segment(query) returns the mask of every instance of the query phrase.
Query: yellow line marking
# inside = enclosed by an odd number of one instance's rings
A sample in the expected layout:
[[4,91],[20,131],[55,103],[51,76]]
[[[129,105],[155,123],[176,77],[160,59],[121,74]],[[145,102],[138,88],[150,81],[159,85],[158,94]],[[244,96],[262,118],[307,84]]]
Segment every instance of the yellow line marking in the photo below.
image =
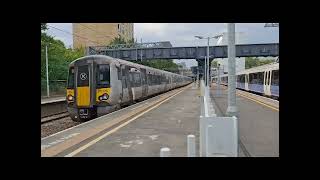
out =
[[246,98],[253,101],[257,103],[265,106],[277,111],[279,111],[279,109],[275,107],[271,106],[260,101],[249,97],[238,93],[239,96]]
[[124,126],[128,124],[133,121],[139,117],[152,110],[159,106],[170,99],[171,99],[175,96],[179,94],[186,89],[183,89],[167,99],[166,99],[160,103],[144,112],[138,115],[126,122],[111,130],[97,138],[93,140],[87,144],[81,147],[70,153],[63,157],[71,157],[77,154],[87,148],[91,146],[102,139],[111,134],[115,132]]

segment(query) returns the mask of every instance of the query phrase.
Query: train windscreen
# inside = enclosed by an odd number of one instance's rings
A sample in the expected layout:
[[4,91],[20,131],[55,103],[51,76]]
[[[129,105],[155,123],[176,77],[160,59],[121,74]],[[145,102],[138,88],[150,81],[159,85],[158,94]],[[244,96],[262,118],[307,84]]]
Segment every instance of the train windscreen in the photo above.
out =
[[71,67],[69,70],[68,81],[67,88],[69,89],[73,89],[74,87],[74,67]]
[[108,64],[104,64],[102,65],[98,65],[97,76],[97,88],[105,88],[110,87],[110,66]]

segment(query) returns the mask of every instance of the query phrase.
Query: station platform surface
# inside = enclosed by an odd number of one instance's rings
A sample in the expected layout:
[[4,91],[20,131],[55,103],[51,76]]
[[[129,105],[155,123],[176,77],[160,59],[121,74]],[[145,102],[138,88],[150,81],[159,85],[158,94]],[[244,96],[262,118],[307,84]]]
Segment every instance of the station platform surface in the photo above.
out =
[[[240,142],[240,148],[246,156],[259,157],[279,157],[279,102],[275,100],[246,92],[245,91],[237,90],[237,96],[236,101],[238,109],[238,119]],[[226,86],[220,85],[220,93],[221,94],[217,95],[217,85],[213,83],[211,87],[211,97],[214,103],[214,106],[217,116],[225,116],[227,109],[227,98],[228,98]]]
[[[68,157],[159,157],[161,148],[166,147],[170,148],[171,157],[187,157],[187,135],[191,134],[195,135],[196,143],[196,156],[199,156],[199,140],[200,92],[194,83],[189,86],[160,95],[122,109],[112,113],[87,122],[42,139],[41,140],[41,156],[45,157],[49,156]],[[268,107],[258,102],[264,100],[253,101],[254,97],[250,99],[243,95],[238,95],[237,101],[239,112],[239,134],[240,138],[239,155],[241,157],[250,156],[254,157],[259,156],[279,156],[279,112],[275,110],[277,105],[272,106],[270,102]],[[216,85],[213,84],[211,88],[211,96],[217,116],[224,116],[227,108],[227,94],[226,87],[221,87],[220,95],[216,97]],[[156,101],[166,96],[165,94],[170,94],[170,98],[166,99],[155,107],[148,110],[141,110],[140,115],[136,116],[131,114],[142,108],[150,105]],[[130,120],[121,125],[121,118],[126,115]],[[268,102],[267,98],[264,102]]]
[[59,96],[55,97],[51,97],[47,98],[49,97],[43,98],[41,98],[41,104],[44,104],[57,102],[66,101],[66,97],[64,96]]
[[[166,147],[170,148],[171,152],[171,157],[187,157],[187,135],[191,134],[195,135],[197,144],[199,144],[199,118],[200,114],[199,99],[199,90],[191,85],[189,85],[181,89],[171,91],[165,94],[171,93],[177,93],[155,108],[148,111],[142,111],[142,115],[138,117],[119,129],[115,130],[114,126],[108,127],[108,123],[115,121],[125,115],[126,116],[140,108],[152,103],[157,99],[161,99],[164,94],[154,97],[147,100],[93,120],[79,125],[75,127],[45,138],[41,139],[41,152],[42,156],[93,157],[159,157],[161,148]],[[88,134],[97,129],[102,129],[106,129],[87,139],[80,137]],[[199,148],[199,145],[197,145],[197,153]],[[79,138],[77,143],[75,138]]]

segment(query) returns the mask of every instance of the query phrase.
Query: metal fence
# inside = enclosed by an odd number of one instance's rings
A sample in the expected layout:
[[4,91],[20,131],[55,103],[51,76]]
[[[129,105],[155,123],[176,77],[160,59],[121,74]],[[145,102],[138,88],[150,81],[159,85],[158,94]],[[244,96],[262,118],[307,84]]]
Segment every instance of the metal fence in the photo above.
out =
[[[67,81],[65,80],[49,80],[49,97],[55,97],[64,96],[66,95],[66,91]],[[41,97],[48,97],[47,94],[47,81],[45,80],[41,80]]]

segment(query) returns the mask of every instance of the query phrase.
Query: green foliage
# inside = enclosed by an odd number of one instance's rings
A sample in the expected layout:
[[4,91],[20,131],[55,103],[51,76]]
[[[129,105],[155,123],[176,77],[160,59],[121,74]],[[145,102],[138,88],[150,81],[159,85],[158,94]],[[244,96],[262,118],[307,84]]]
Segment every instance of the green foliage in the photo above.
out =
[[[146,60],[134,62],[136,63],[151,67],[171,72],[178,73],[179,71],[179,69],[177,68],[182,67],[173,62],[173,60],[169,59],[170,60],[162,59],[156,59],[152,60]],[[130,39],[129,41],[124,41],[126,40],[122,37],[120,36],[115,38],[108,44],[110,45],[125,44],[130,45],[134,45],[134,39]],[[126,46],[129,47],[131,46]]]
[[258,58],[248,57],[246,57],[245,62],[245,69],[247,69],[259,66],[266,64],[272,63],[276,61],[275,60],[269,59],[262,60]]
[[41,35],[41,80],[46,80],[46,47],[47,45],[48,60],[48,64],[49,80],[67,80],[68,68],[69,63],[78,58],[84,56],[84,49],[77,49],[73,50],[70,48],[66,48],[63,42],[59,40],[54,39],[53,37],[48,35],[44,32],[42,32]]
[[167,71],[175,73],[178,73],[179,71],[179,69],[177,68],[182,67],[173,62],[173,60],[159,59],[153,59],[155,60],[151,60],[137,61],[136,63],[151,67],[158,69]]
[[44,31],[48,29],[47,27],[47,23],[41,23],[41,31]]
[[133,47],[133,46],[135,43],[133,38],[127,41],[121,36],[117,37],[116,37],[107,45],[114,45],[121,44],[125,44],[129,45],[126,47]]
[[216,61],[212,61],[211,65],[212,65],[213,68],[217,68],[217,66],[218,62]]

